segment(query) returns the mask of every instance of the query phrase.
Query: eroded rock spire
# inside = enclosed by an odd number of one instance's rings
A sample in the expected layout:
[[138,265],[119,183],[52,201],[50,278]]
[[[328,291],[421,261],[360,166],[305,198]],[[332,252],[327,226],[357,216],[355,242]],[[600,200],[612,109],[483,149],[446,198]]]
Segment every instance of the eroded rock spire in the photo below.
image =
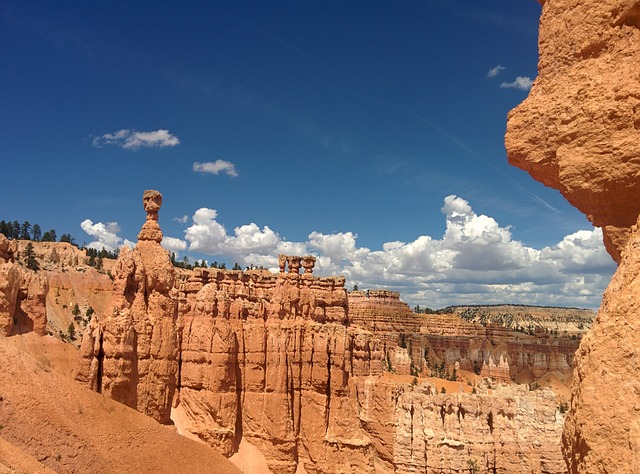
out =
[[77,379],[88,383],[93,388],[164,423],[169,422],[172,399],[176,388],[178,348],[176,328],[177,306],[174,295],[175,274],[168,252],[161,247],[162,233],[158,223],[158,212],[162,203],[162,196],[158,191],[146,190],[143,197],[143,203],[147,218],[138,236],[139,240],[134,249],[123,247],[113,270],[114,284],[114,293],[105,313],[97,318],[85,335],[82,345],[83,363],[80,368]]

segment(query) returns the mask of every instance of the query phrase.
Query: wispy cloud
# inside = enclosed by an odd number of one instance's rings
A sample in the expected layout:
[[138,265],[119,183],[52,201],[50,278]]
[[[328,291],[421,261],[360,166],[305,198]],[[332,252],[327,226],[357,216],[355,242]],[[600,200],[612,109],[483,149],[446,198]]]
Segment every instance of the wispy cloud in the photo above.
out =
[[502,88],[512,88],[521,90],[526,91],[530,90],[534,81],[530,78],[525,76],[517,76],[513,82],[504,82],[499,86]]
[[182,224],[186,224],[189,218],[186,214],[181,217],[175,217],[171,220],[178,222]]
[[207,173],[217,175],[222,172],[232,177],[237,177],[238,173],[234,164],[230,162],[223,160],[218,159],[214,162],[195,162],[193,165],[193,171],[203,173]]
[[424,123],[436,131],[452,143],[460,148],[472,156],[481,160],[486,164],[494,169],[508,180],[512,185],[515,188],[529,196],[536,202],[555,213],[559,212],[556,208],[534,193],[530,191],[508,175],[502,168],[497,167],[492,163],[474,150],[460,139],[434,122],[423,116],[413,112],[405,107],[401,107],[402,110]]
[[92,141],[93,146],[100,148],[108,145],[112,145],[127,149],[136,150],[142,147],[155,148],[174,147],[180,143],[178,137],[172,134],[167,130],[163,129],[159,129],[155,131],[143,132],[127,129],[122,129],[115,132],[102,135],[98,137],[94,137]]
[[500,73],[502,71],[506,69],[507,68],[501,65],[498,65],[488,71],[486,75],[486,78],[493,78],[497,77]]

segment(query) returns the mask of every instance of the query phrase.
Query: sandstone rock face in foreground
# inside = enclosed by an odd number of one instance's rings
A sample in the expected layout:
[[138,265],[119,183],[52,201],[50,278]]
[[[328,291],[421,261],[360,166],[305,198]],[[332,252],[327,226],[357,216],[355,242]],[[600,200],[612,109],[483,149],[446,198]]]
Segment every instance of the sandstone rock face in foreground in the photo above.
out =
[[176,329],[177,308],[175,295],[171,293],[174,288],[175,273],[167,251],[161,247],[162,233],[157,223],[162,197],[157,191],[145,191],[143,201],[147,219],[139,235],[139,241],[133,251],[124,246],[113,269],[114,289],[112,300],[103,316],[94,319],[83,340],[82,347],[83,363],[80,368],[78,379],[87,383],[94,389],[146,414],[163,423],[169,423],[178,370],[178,343]]
[[602,227],[607,250],[617,262],[629,236],[629,231],[640,213],[640,72],[640,4],[635,0],[545,0],[543,6],[540,28],[538,76],[527,99],[510,113],[505,141],[510,163],[527,171],[537,180],[560,191],[569,202],[583,212],[595,226]]
[[563,449],[571,472],[580,473],[640,473],[640,379],[638,375],[640,367],[640,243],[640,233],[637,226],[633,226],[618,269],[605,293],[596,323],[584,338],[577,352],[571,406],[563,434]]
[[575,358],[571,408],[563,433],[563,451],[571,473],[640,472],[640,408],[639,404],[640,290],[640,237],[636,224],[640,210],[640,4],[637,0],[545,0],[541,19],[539,75],[526,101],[510,113],[505,142],[510,162],[526,170],[541,182],[557,189],[596,225],[603,227],[605,243],[609,252],[619,264],[590,333],[583,340]]

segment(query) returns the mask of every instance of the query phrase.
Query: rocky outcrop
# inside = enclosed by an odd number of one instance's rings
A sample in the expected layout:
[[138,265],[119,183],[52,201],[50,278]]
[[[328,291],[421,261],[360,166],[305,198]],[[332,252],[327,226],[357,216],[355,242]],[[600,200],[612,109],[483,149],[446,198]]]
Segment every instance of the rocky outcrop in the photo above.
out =
[[[558,446],[562,420],[553,394],[510,388],[478,395],[466,394],[439,395],[427,381],[418,385],[382,377],[385,343],[368,330],[351,324],[343,278],[317,278],[294,271],[275,274],[262,271],[239,272],[198,268],[180,284],[180,348],[179,407],[186,415],[189,431],[228,455],[236,451],[242,439],[259,448],[266,458],[269,469],[275,473],[293,473],[302,468],[308,473],[377,472],[469,472],[470,467],[498,472],[562,473],[565,469]],[[404,360],[408,374],[411,363],[405,348],[386,348],[393,356],[394,370]],[[394,297],[393,307],[407,307]]]
[[85,251],[81,250],[77,247],[67,242],[38,242],[26,241],[18,241],[19,252],[23,252],[27,245],[30,243],[32,247],[34,256],[39,263],[40,268],[44,270],[52,270],[56,268],[63,268],[68,267],[75,268],[79,265],[83,264],[85,259]]
[[[443,362],[450,373],[454,367],[476,373],[483,377],[489,377],[497,381],[509,383],[515,382],[532,383],[550,373],[568,376],[572,369],[572,363],[579,341],[568,337],[557,337],[542,329],[537,329],[533,335],[509,330],[502,326],[495,324],[482,325],[478,323],[468,322],[454,315],[425,315],[420,334],[411,338],[412,348],[419,347],[421,352],[411,351],[415,366],[422,369],[427,362],[431,368]],[[429,355],[428,359],[422,357],[425,350]]]
[[47,278],[14,262],[18,254],[18,244],[16,240],[8,241],[5,236],[0,234],[0,335],[7,336],[16,332],[20,333],[33,331],[40,335],[46,334],[46,306],[45,302],[49,286]]
[[180,404],[191,420],[189,430],[228,456],[237,450],[241,439],[249,441],[265,454],[270,469],[279,473],[294,473],[300,463],[308,464],[308,472],[332,472],[332,454],[343,445],[362,452],[367,446],[364,430],[352,423],[356,418],[352,398],[354,374],[366,376],[381,372],[380,359],[367,331],[347,328],[347,300],[343,278],[314,278],[309,271],[299,275],[296,257],[288,257],[294,263],[286,273],[273,274],[263,271],[241,272],[197,269],[193,277],[181,285],[180,318],[181,323]]
[[521,472],[540,474],[565,472],[564,462],[556,446],[563,419],[557,408],[554,395],[548,391],[529,392],[526,387],[502,387],[489,394],[436,394],[433,386],[426,382],[416,385],[402,384],[370,378],[357,382],[358,415],[360,421],[365,427],[378,456],[376,469],[369,468],[358,472],[434,473],[447,472],[453,473],[494,472],[508,473]]
[[505,141],[510,163],[527,171],[537,180],[560,191],[569,202],[583,212],[595,226],[602,227],[606,247],[616,261],[620,262],[620,254],[629,236],[629,229],[635,223],[640,212],[640,159],[640,141],[638,137],[640,126],[640,4],[635,0],[545,0],[540,24],[538,76],[526,100],[510,113]]
[[640,472],[640,418],[637,401],[640,385],[638,374],[637,348],[640,344],[639,254],[640,240],[636,223],[640,212],[640,143],[638,139],[640,127],[640,4],[637,0],[548,0],[544,2],[540,28],[539,74],[527,99],[510,114],[505,142],[510,162],[526,170],[541,182],[557,189],[596,225],[603,227],[605,246],[620,266],[607,290],[591,332],[583,339],[575,358],[571,408],[563,433],[563,450],[571,473]]
[[353,291],[348,293],[349,305],[349,319],[351,324],[365,328],[375,333],[418,333],[421,322],[421,317],[413,312],[406,303],[400,300],[400,293],[386,290],[367,290],[365,291]]
[[536,306],[510,305],[493,305],[485,306],[476,305],[472,306],[451,306],[438,312],[453,313],[467,321],[480,323],[484,325],[491,324],[503,326],[508,329],[531,333],[538,329],[543,329],[558,335],[580,335],[588,331],[591,327],[595,318],[595,311],[588,309]]
[[14,332],[24,333],[32,331],[39,335],[45,335],[47,332],[46,300],[49,289],[49,284],[46,277],[35,272],[21,268],[21,283],[15,317],[15,323]]
[[[579,342],[576,335],[557,336],[542,327],[550,322],[541,316],[535,318],[529,313],[550,313],[551,309],[528,307],[527,316],[519,315],[512,317],[531,332],[509,330],[506,325],[466,321],[454,314],[415,314],[399,298],[399,293],[383,290],[369,290],[349,292],[349,321],[351,325],[364,328],[374,333],[380,341],[389,369],[398,374],[425,375],[436,373],[439,367],[443,375],[462,369],[503,383],[533,383],[551,373],[565,380],[570,380],[572,359]],[[593,313],[587,310],[572,310],[571,326],[590,324]],[[477,307],[458,307],[462,315],[476,314],[481,310]],[[555,312],[563,314],[568,311],[557,308]],[[557,325],[557,317],[552,323]]]
[[14,241],[9,241],[4,235],[0,234],[0,334],[5,336],[9,335],[13,326],[15,314],[21,282],[21,276],[17,266],[13,263],[16,246]]
[[638,374],[638,348],[640,340],[640,233],[637,226],[633,226],[618,269],[604,295],[603,300],[596,322],[590,333],[584,337],[577,353],[572,391],[571,409],[563,432],[563,448],[570,471],[577,473],[599,473],[610,472],[631,473],[640,471],[640,418],[637,393],[640,393],[640,378]]
[[178,341],[176,329],[177,307],[174,293],[175,275],[168,253],[159,245],[163,235],[156,221],[163,197],[156,191],[145,191],[143,201],[147,219],[139,235],[139,240],[134,250],[123,248],[113,269],[114,283],[113,297],[104,314],[93,320],[83,340],[82,349],[83,362],[79,370],[78,379],[88,384],[94,389],[164,423],[169,423],[171,406],[175,390],[178,371]]

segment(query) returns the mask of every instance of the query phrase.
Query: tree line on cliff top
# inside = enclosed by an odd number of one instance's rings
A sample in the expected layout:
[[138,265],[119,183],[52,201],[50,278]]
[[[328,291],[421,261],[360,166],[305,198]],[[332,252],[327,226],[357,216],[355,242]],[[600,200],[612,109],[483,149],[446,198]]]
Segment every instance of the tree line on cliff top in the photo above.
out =
[[[39,242],[58,242],[56,230],[52,229],[44,232],[39,224],[32,224],[28,221],[25,221],[21,224],[18,220],[10,221],[0,220],[0,234],[4,235],[11,240],[25,240]],[[104,247],[100,250],[88,247],[84,244],[80,247],[74,238],[69,234],[65,233],[60,236],[59,242],[65,242],[75,246],[80,249],[85,251],[88,258],[87,264],[100,270],[102,267],[102,258],[116,259],[119,254],[119,249],[112,251],[106,250]],[[171,253],[170,258],[172,266],[189,270],[197,267],[225,269],[227,268],[225,263],[219,263],[215,261],[207,264],[206,260],[190,262],[188,257],[184,256],[181,260],[178,260],[175,253]],[[37,271],[37,264],[33,255],[33,246],[28,245],[24,257],[28,267]],[[245,270],[263,269],[262,265],[259,267],[252,264]],[[231,270],[242,270],[242,267],[236,262]]]
[[[0,222],[0,234],[5,235],[8,239],[31,240],[38,242],[57,242],[57,234],[54,228],[47,231],[43,232],[39,224],[30,224],[29,221],[24,221],[21,225],[16,219],[13,222],[2,220]],[[77,246],[74,238],[69,234],[65,233],[60,236],[60,242],[66,242],[71,244]]]

